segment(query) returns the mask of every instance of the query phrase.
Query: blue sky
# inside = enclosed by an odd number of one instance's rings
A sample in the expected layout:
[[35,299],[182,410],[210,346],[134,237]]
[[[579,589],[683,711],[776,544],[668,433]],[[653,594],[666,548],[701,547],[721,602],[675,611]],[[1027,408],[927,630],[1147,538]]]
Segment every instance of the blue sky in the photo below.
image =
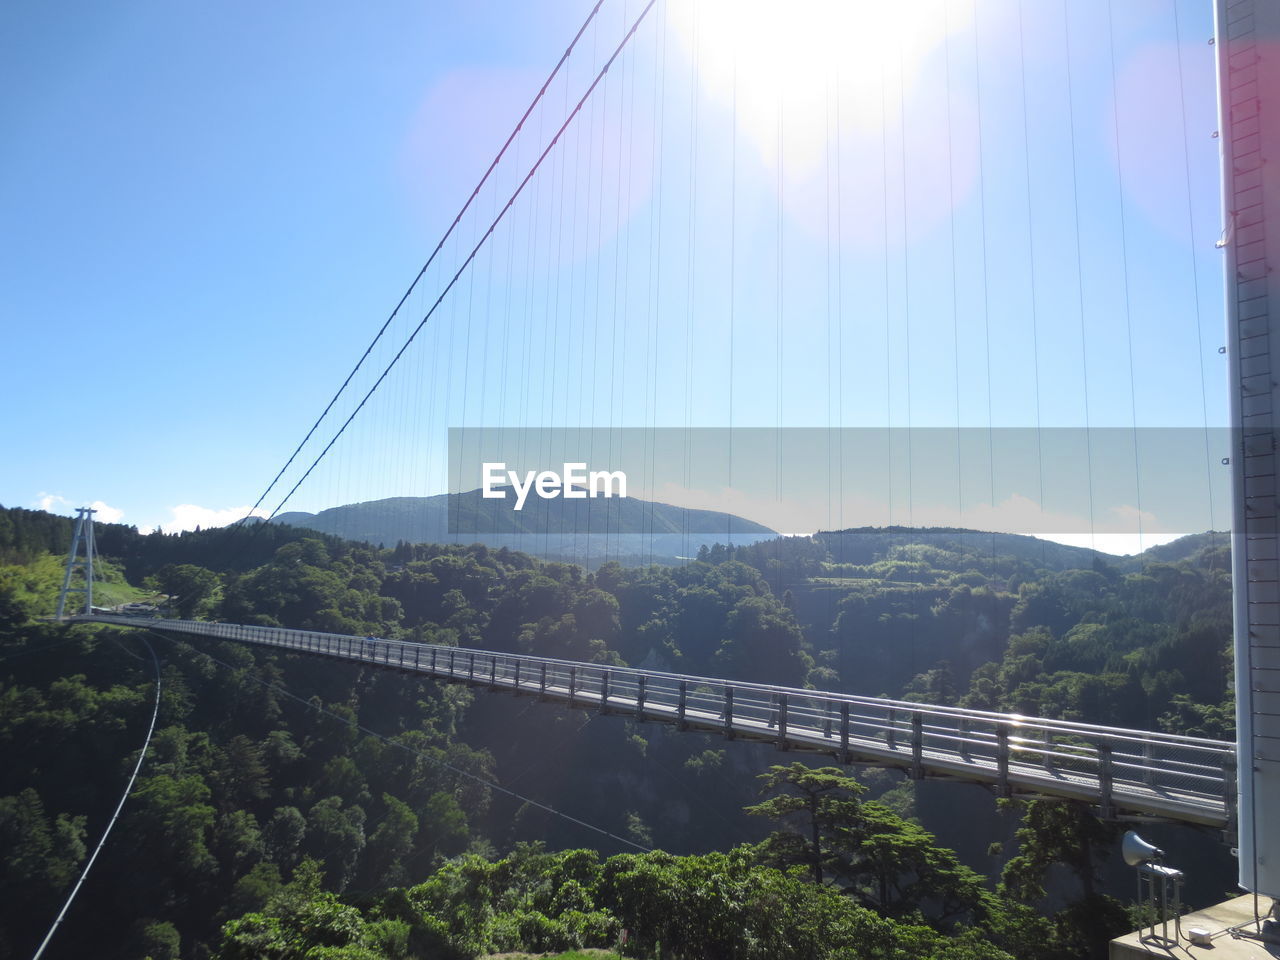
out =
[[[573,426],[1200,426],[1225,419],[1216,140],[1208,5],[1181,0],[935,1],[906,21],[877,5],[663,0],[379,394],[285,509],[315,509],[378,496],[442,492],[446,427]],[[254,501],[351,368],[590,9],[574,3],[376,4],[9,4],[0,14],[0,223],[0,315],[5,345],[0,503],[61,509],[96,500],[139,527],[207,522]],[[335,413],[340,424],[451,276],[640,9],[637,0],[607,0],[562,75]]]

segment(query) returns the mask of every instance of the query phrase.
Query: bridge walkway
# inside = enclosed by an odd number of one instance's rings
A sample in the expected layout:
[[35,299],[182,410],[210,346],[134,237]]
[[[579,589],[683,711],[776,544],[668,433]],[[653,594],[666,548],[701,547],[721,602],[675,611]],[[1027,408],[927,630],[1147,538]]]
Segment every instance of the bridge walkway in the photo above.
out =
[[1235,821],[1235,744],[1206,739],[852,695],[474,649],[261,626],[93,614],[67,620],[163,631],[277,648],[416,673],[429,678],[540,698],[547,701],[742,740],[772,743],[780,750],[826,754],[839,762],[899,768],[912,778],[944,778],[988,784],[1000,794],[1044,795],[1087,801],[1108,817],[1153,817],[1228,829]]

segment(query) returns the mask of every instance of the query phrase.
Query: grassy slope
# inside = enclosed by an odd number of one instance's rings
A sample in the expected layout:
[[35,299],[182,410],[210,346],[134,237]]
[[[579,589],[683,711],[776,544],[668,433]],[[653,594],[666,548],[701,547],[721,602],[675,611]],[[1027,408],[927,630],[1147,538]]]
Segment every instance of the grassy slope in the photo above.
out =
[[[26,565],[0,566],[0,586],[12,586],[19,603],[33,615],[51,615],[56,611],[57,597],[63,580],[65,559],[47,554]],[[145,598],[151,595],[148,591],[133,587],[126,582],[120,569],[110,562],[99,559],[95,565],[94,603],[98,606],[112,606]]]

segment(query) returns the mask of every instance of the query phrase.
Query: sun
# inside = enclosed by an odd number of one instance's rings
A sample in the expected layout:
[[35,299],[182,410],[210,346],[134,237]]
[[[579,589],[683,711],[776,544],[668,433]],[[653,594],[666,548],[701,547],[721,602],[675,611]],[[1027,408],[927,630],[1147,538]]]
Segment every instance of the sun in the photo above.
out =
[[958,19],[968,21],[972,9],[947,0],[921,0],[907,5],[833,0],[674,0],[669,8],[670,23],[687,56],[697,64],[699,81],[708,96],[736,111],[738,129],[769,167],[778,164],[779,143],[785,143],[787,168],[797,165],[800,175],[822,163],[831,118],[838,103],[841,121],[856,129],[883,126],[886,91],[893,98],[909,96],[921,74],[923,65]]

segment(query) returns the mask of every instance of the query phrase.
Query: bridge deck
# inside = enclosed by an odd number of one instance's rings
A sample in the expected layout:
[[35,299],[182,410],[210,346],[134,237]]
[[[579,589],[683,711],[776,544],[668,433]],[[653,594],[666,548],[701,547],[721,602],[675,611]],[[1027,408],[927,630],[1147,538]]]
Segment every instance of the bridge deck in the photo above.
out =
[[168,631],[281,648],[420,673],[431,678],[474,685],[639,719],[672,723],[685,729],[774,744],[780,749],[824,753],[842,762],[897,767],[916,778],[941,777],[993,785],[999,792],[1049,795],[1097,803],[1103,815],[1145,815],[1228,829],[1235,822],[1235,745],[1204,739],[1012,715],[497,652],[278,628],[208,622],[97,615],[71,620]]

